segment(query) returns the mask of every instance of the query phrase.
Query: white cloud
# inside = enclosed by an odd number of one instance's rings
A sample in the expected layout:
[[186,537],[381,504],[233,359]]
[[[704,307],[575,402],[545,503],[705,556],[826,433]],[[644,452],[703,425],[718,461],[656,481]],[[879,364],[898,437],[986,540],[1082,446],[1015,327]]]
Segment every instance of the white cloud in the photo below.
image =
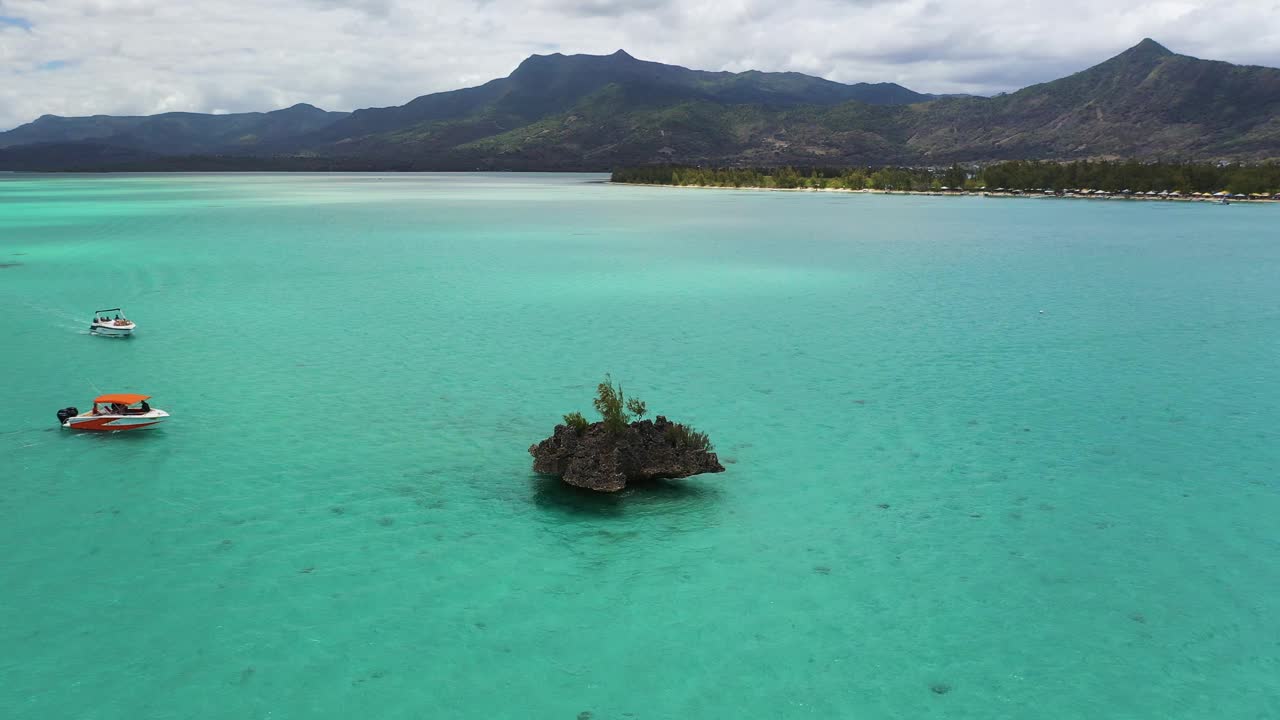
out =
[[216,3],[175,3],[163,0],[0,0],[0,128],[12,127],[43,114],[142,114],[175,110],[266,110],[306,101],[332,110],[400,104],[420,94],[472,85],[508,74],[527,54],[557,51],[607,53],[622,47],[638,57],[703,69],[795,70],[843,81],[896,81],[919,91],[994,93],[1057,77],[1096,63],[1150,35],[1178,52],[1237,62],[1280,66],[1280,0],[1222,0],[1211,5],[1189,0],[1078,0],[1053,2],[908,0],[703,0],[523,0],[222,0]]

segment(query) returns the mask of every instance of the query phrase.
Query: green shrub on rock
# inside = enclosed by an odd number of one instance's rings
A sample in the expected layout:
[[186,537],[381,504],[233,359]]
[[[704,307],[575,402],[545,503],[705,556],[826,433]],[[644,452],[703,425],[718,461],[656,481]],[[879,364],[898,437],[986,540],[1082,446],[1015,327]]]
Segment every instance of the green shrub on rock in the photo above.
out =
[[[639,421],[648,413],[647,404],[637,397],[626,398],[621,383],[615,384],[609,374],[597,387],[597,395],[593,402],[594,409],[602,416],[601,424],[610,435],[619,436],[627,431],[633,421]],[[668,424],[664,432],[661,426],[668,421],[659,416],[657,429],[665,433],[667,439],[675,448],[711,451],[713,447],[706,434],[679,423]],[[587,431],[592,425],[581,413],[574,411],[563,416],[565,424],[581,434]]]
[[579,434],[583,433],[590,425],[589,421],[579,412],[575,411],[564,415],[564,424],[575,430]]
[[667,427],[666,437],[675,447],[683,449],[685,448],[698,450],[709,451],[714,449],[707,434],[698,431],[690,426],[679,423],[673,423]]
[[637,420],[642,419],[647,412],[646,404],[638,398],[633,397],[626,400],[626,410]]
[[606,375],[605,380],[598,385],[596,398],[593,402],[595,408],[601,415],[606,430],[611,434],[620,434],[626,430],[629,425],[630,421],[626,411],[627,405],[621,384],[614,385],[610,376]]

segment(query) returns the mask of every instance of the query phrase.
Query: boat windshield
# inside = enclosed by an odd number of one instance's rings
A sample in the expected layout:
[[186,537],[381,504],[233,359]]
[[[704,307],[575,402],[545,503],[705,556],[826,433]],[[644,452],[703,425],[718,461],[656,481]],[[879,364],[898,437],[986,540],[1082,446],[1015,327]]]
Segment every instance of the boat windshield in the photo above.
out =
[[117,415],[134,414],[139,414],[149,409],[149,407],[145,409],[132,405],[128,405],[121,403],[95,403],[95,413],[100,415],[107,414]]

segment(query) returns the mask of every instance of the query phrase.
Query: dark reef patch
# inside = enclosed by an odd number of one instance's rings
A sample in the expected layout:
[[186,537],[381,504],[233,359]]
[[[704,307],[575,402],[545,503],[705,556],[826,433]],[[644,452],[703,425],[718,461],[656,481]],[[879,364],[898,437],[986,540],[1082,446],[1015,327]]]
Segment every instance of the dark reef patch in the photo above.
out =
[[602,492],[617,492],[627,487],[628,483],[686,478],[694,475],[725,472],[716,455],[707,447],[685,442],[679,432],[685,427],[659,416],[654,421],[640,420],[613,432],[602,421],[576,428],[566,424],[557,425],[552,436],[528,449],[534,460],[534,473],[561,478],[567,484]]

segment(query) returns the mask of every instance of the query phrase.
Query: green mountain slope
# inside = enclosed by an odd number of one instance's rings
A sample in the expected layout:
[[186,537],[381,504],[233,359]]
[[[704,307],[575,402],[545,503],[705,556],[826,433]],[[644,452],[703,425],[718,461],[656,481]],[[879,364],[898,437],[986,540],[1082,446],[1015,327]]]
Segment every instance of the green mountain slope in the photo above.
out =
[[850,163],[868,156],[883,158],[883,162],[904,162],[911,159],[903,144],[907,136],[898,128],[900,111],[890,107],[851,103],[831,107],[807,106],[780,108],[750,104],[726,105],[702,98],[668,97],[665,102],[636,102],[635,88],[612,84],[579,102],[570,110],[512,130],[459,145],[453,151],[460,164],[495,169],[545,167],[564,169],[663,162],[707,164],[737,163],[755,165]]
[[1280,69],[1240,66],[1177,55],[1148,39],[1117,57],[1075,75],[995,98],[940,100],[912,113],[909,121],[914,132],[907,145],[924,160],[1051,158],[1055,159],[1112,156],[1163,158],[1196,156],[1261,158],[1280,156],[1276,119],[1280,112]]
[[151,116],[119,116],[65,117],[46,115],[30,123],[0,134],[0,148],[47,143],[64,143],[86,141],[160,154],[185,154],[219,152],[247,152],[259,147],[273,147],[282,142],[311,132],[345,117],[347,113],[328,112],[306,104],[300,104],[274,112],[230,114],[168,113]]
[[[621,51],[607,56],[532,55],[508,76],[476,87],[420,97],[402,106],[329,114],[306,105],[272,113],[217,116],[176,113],[143,118],[46,118],[0,135],[0,169],[19,147],[24,168],[39,164],[40,152],[29,145],[41,142],[51,158],[72,156],[57,144],[83,141],[164,156],[221,154],[253,156],[256,169],[268,158],[297,165],[291,158],[328,159],[337,167],[437,170],[446,169],[604,170],[623,165],[654,163],[764,165],[938,164],[1013,159],[1069,159],[1115,157],[1252,161],[1280,158],[1280,70],[1202,60],[1173,53],[1150,39],[1119,55],[1074,75],[993,98],[927,96],[890,84],[845,85],[796,73],[708,72],[638,60]],[[103,149],[96,156],[115,157]]]
[[1104,157],[1266,159],[1280,157],[1280,70],[1240,66],[1176,55],[1150,39],[1123,53],[1078,74],[997,97],[901,97],[900,103],[850,99],[824,81],[796,74],[705,73],[638,61],[625,55],[530,58],[502,86],[486,85],[490,94],[466,113],[383,132],[368,133],[313,151],[400,159],[416,168],[593,169],[656,162],[727,165],[836,164],[926,164],[1007,159],[1062,159]]
[[724,104],[759,104],[769,106],[828,105],[851,101],[880,105],[890,105],[926,101],[933,98],[891,83],[846,85],[797,73],[709,72],[639,60],[620,50],[610,55],[534,55],[522,62],[511,75],[477,87],[419,97],[403,106],[357,110],[346,118],[297,141],[296,147],[318,148],[331,143],[350,143],[385,132],[408,138],[421,136],[422,130],[412,130],[447,121],[491,119],[491,130],[512,129],[570,109],[577,103],[612,84],[635,89],[634,98],[660,102],[667,97],[697,98]]

